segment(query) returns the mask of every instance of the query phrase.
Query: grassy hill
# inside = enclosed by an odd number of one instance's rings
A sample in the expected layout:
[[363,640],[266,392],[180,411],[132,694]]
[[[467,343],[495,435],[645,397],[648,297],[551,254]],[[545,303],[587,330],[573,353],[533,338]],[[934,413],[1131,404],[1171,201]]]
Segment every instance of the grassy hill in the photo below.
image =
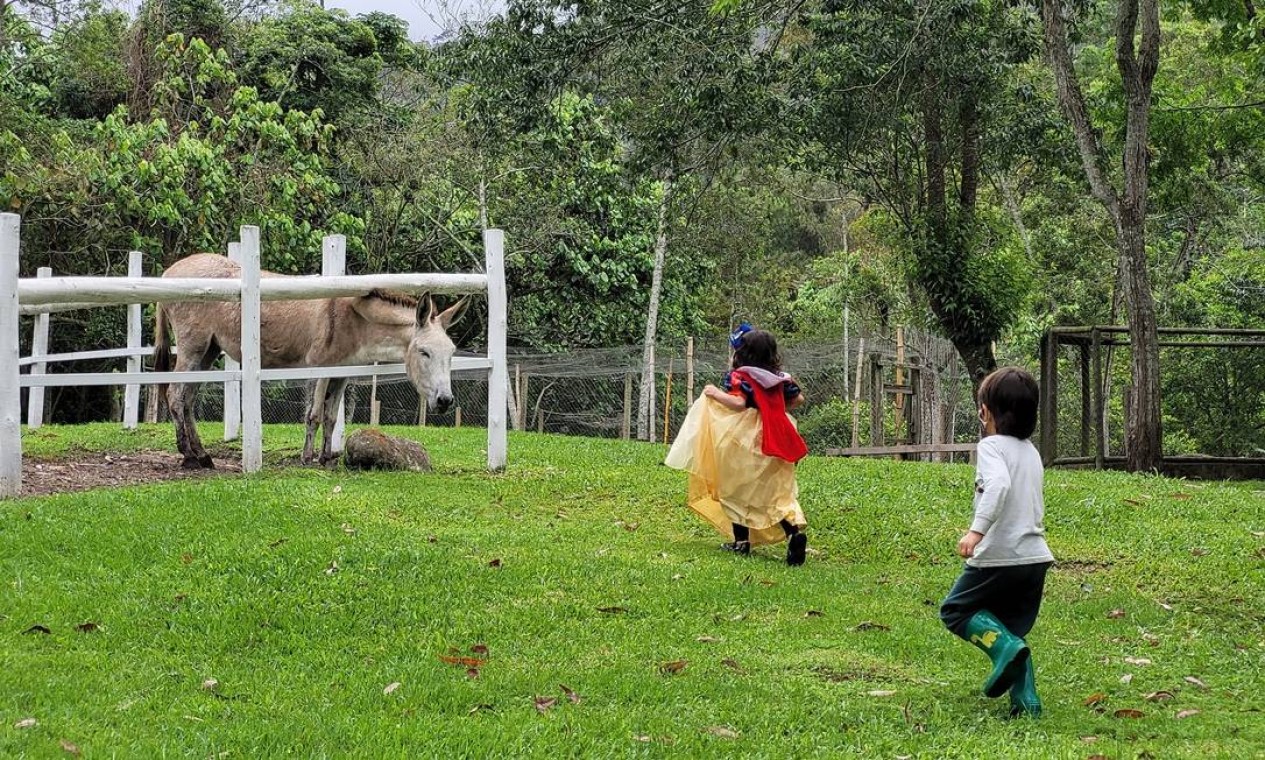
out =
[[[786,568],[778,546],[744,559],[718,551],[719,538],[683,507],[684,475],[661,466],[663,446],[522,434],[510,438],[510,468],[500,476],[483,472],[483,430],[395,429],[424,442],[437,466],[434,474],[360,474],[289,467],[249,478],[231,476],[0,502],[0,756],[66,757],[63,742],[87,756],[301,757],[570,756],[1156,757],[1265,757],[1265,483],[1203,484],[1109,473],[1052,472],[1046,478],[1049,540],[1059,560],[1031,641],[1047,717],[1038,722],[1004,720],[1005,704],[978,695],[987,659],[940,627],[936,606],[960,569],[953,546],[969,519],[972,473],[970,467],[811,458],[801,465],[800,483],[813,552],[804,568]],[[27,438],[28,452],[53,459],[84,448],[123,451],[170,446],[171,432],[162,426],[128,434],[112,426],[46,429]],[[265,435],[272,462],[293,455],[302,439],[297,428],[269,427]]]

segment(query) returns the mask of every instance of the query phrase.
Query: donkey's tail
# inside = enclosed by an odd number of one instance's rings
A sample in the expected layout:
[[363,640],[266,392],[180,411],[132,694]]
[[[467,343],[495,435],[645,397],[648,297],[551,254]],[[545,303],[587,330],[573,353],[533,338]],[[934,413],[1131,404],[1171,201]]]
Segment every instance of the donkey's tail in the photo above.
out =
[[[164,304],[158,303],[155,308],[154,351],[154,372],[171,372],[171,346],[167,318]],[[156,387],[159,400],[166,398],[166,383]]]

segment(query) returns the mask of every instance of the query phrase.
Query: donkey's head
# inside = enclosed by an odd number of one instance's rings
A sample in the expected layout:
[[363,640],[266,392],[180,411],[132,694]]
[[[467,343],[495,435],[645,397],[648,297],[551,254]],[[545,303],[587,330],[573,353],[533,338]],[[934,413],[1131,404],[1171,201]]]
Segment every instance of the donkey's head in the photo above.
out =
[[446,412],[453,403],[450,372],[455,345],[447,333],[448,328],[462,317],[469,302],[469,297],[463,298],[447,309],[437,313],[433,300],[427,292],[418,299],[415,328],[405,355],[406,372],[409,378],[429,407],[441,413]]

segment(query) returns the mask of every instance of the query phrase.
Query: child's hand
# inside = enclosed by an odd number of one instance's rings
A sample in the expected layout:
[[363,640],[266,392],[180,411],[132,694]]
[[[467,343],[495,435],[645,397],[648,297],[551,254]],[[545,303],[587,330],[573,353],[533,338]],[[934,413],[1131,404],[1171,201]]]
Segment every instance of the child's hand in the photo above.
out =
[[713,399],[718,399],[726,394],[716,386],[712,384],[707,384],[703,390],[703,394]]
[[970,558],[974,555],[975,549],[978,544],[983,538],[983,534],[973,531],[967,531],[959,541],[957,549],[959,556],[966,558]]

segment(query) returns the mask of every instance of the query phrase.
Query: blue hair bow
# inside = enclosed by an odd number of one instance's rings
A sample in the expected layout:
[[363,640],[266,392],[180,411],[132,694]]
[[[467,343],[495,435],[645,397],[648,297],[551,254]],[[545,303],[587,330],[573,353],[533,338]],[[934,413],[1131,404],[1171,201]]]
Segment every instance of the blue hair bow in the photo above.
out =
[[744,321],[738,327],[730,336],[729,341],[731,348],[736,350],[742,346],[744,337],[746,333],[754,329],[750,324]]

